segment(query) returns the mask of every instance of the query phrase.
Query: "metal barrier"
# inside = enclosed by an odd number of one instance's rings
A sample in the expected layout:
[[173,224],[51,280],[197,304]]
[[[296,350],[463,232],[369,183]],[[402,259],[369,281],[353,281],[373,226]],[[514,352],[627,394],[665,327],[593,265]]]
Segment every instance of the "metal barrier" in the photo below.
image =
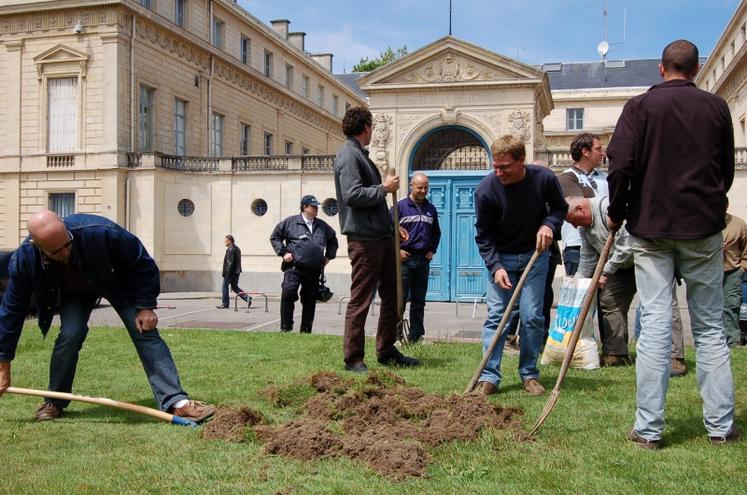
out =
[[460,302],[473,302],[473,306],[471,318],[475,320],[477,304],[480,303],[486,303],[486,299],[487,299],[485,295],[481,296],[475,296],[461,297],[456,299],[455,309],[456,317],[459,317],[459,306]]
[[[350,296],[341,296],[339,301],[338,304],[338,310],[337,314],[342,316],[342,311],[341,309],[344,302],[350,299]],[[374,298],[371,302],[371,315],[374,316],[376,315],[375,307],[376,305],[380,305],[380,302],[377,302]]]
[[[245,292],[239,292],[235,297],[235,307],[234,311],[238,313],[238,299],[243,296],[262,296],[265,301],[265,313],[269,312],[268,298],[265,293],[257,291],[249,292],[243,291]],[[249,308],[251,307],[251,303],[247,299],[247,306],[245,312],[249,312]]]

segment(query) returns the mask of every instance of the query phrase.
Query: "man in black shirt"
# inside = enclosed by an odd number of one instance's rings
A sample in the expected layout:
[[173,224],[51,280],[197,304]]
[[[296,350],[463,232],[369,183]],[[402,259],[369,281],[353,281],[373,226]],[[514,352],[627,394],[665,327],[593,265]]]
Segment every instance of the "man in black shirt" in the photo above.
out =
[[[523,141],[507,134],[495,141],[491,147],[495,174],[490,174],[482,180],[475,192],[476,214],[476,241],[483,259],[491,275],[487,293],[488,315],[483,328],[483,352],[487,349],[513,293],[514,287],[536,249],[542,252],[532,267],[521,290],[519,309],[521,324],[519,372],[524,390],[533,395],[541,395],[546,391],[538,380],[539,374],[537,364],[544,332],[543,299],[548,266],[548,248],[558,235],[568,208],[554,173],[547,168],[535,165],[525,165],[525,147]],[[496,393],[501,380],[500,365],[505,338],[505,332],[497,345],[479,380],[477,390],[486,395]]]

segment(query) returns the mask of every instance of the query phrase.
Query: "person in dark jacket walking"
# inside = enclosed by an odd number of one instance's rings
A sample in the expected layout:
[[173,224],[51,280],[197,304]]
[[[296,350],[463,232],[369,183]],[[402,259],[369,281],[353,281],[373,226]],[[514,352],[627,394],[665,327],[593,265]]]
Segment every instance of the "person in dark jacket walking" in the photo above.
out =
[[424,322],[424,312],[430,267],[430,263],[437,250],[441,236],[437,210],[426,198],[429,188],[429,179],[425,174],[418,172],[411,177],[410,188],[410,195],[397,202],[400,226],[408,231],[408,239],[400,244],[400,256],[402,264],[403,294],[405,301],[410,300],[410,324],[408,340],[413,343],[418,342],[425,335]]
[[229,288],[236,294],[240,294],[240,298],[246,303],[248,308],[251,304],[251,297],[242,293],[244,292],[238,285],[240,275],[242,271],[241,262],[241,250],[235,243],[234,237],[230,234],[225,236],[224,242],[227,249],[224,258],[222,272],[223,281],[222,288],[222,304],[216,307],[219,309],[227,309],[230,307]]
[[344,361],[346,370],[363,373],[368,371],[364,358],[365,338],[364,327],[373,292],[377,287],[381,300],[381,306],[376,337],[376,350],[378,363],[411,366],[419,364],[418,360],[404,355],[395,347],[398,316],[395,265],[397,261],[394,243],[394,227],[386,200],[387,194],[399,190],[399,177],[395,175],[388,176],[382,181],[381,175],[364,147],[370,145],[373,129],[372,114],[364,107],[353,107],[346,112],[343,120],[342,129],[347,139],[336,155],[335,162],[335,184],[340,218],[341,232],[348,237],[348,253],[352,267],[351,280],[351,295],[346,309],[344,336]]
[[610,229],[618,228],[625,219],[633,251],[636,284],[642,308],[642,329],[637,345],[636,375],[637,382],[635,423],[626,438],[640,447],[659,448],[665,426],[665,402],[670,373],[672,281],[678,268],[686,284],[692,331],[696,348],[698,384],[703,403],[704,423],[712,444],[738,440],[741,434],[734,422],[735,410],[734,387],[722,316],[723,304],[722,280],[723,276],[722,231],[725,226],[726,194],[733,182],[735,164],[733,127],[728,105],[722,98],[697,88],[693,82],[699,68],[697,47],[687,40],[676,40],[664,49],[659,69],[664,81],[626,102],[608,149],[610,202],[607,221]]
[[315,314],[316,294],[321,273],[328,262],[336,257],[338,246],[335,230],[318,217],[319,202],[314,195],[306,195],[301,200],[300,205],[301,213],[287,218],[277,225],[270,236],[270,242],[277,255],[283,258],[281,265],[284,275],[282,289],[280,311],[282,332],[291,332],[294,324],[293,318],[295,302],[299,299],[299,285],[302,311],[300,333],[311,333]]
[[[32,293],[36,296],[39,327],[46,337],[59,298],[60,330],[52,351],[48,390],[69,393],[72,389],[80,350],[88,332],[88,320],[98,298],[105,297],[120,316],[135,346],[159,408],[185,418],[200,421],[213,414],[216,407],[191,400],[181,386],[176,367],[169,349],[157,330],[158,317],[154,311],[160,290],[159,269],[137,237],[106,218],[97,215],[73,214],[62,220],[52,211],[42,210],[28,219],[29,236],[13,254],[9,267],[9,282],[0,307],[0,393],[11,384],[11,368]],[[46,398],[35,414],[39,421],[52,420],[61,416],[69,401]]]

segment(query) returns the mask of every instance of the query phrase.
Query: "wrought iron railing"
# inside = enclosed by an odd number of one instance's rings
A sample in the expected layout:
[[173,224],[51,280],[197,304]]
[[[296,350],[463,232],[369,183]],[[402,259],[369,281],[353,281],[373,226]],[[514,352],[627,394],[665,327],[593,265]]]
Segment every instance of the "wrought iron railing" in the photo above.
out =
[[303,170],[316,171],[333,171],[334,167],[335,155],[302,155],[302,166]]
[[260,156],[252,156],[232,157],[232,171],[279,171],[288,169],[288,156],[269,156],[264,155]]

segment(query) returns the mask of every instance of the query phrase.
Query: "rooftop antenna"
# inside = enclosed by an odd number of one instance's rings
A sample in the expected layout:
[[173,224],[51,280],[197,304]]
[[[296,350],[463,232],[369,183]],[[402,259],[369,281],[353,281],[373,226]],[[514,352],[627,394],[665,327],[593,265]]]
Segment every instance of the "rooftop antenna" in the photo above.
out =
[[627,8],[624,9],[623,34],[623,38],[621,42],[611,43],[608,40],[608,29],[607,20],[608,14],[607,5],[607,1],[605,0],[603,8],[603,40],[597,44],[597,51],[603,61],[606,61],[606,56],[612,46],[620,45],[626,42],[627,18]]
[[452,34],[452,0],[449,0],[449,36],[453,35]]

